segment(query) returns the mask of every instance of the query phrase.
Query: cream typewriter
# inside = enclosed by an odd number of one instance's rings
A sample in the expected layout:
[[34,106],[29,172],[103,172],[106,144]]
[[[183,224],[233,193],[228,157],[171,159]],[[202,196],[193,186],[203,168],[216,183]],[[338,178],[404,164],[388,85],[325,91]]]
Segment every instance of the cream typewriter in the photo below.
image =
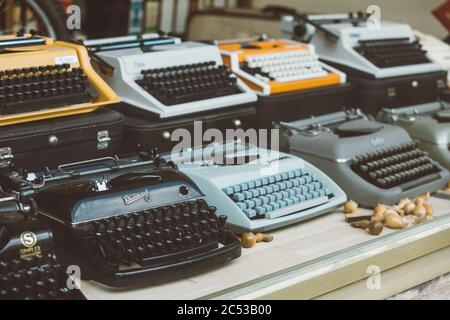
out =
[[381,203],[393,204],[406,197],[412,198],[425,192],[433,192],[445,186],[450,178],[449,172],[428,156],[426,152],[419,148],[404,129],[398,127],[369,120],[366,116],[357,110],[334,113],[290,123],[282,123],[283,135],[284,142],[289,152],[298,156],[315,165],[322,170],[341,186],[350,198],[365,206],[371,207]]
[[241,39],[235,40],[220,41],[219,45],[225,62],[231,69],[237,75],[259,94],[264,95],[270,95],[297,91],[341,84],[346,82],[346,78],[345,74],[319,61],[319,58],[313,45],[282,39]]
[[87,50],[82,46],[32,35],[23,36],[0,36],[0,126],[65,116],[95,111],[97,108],[120,101],[117,96],[95,72],[91,65]]
[[202,112],[239,105],[256,101],[256,95],[224,65],[218,48],[214,46],[195,42],[185,42],[181,43],[179,39],[150,34],[141,36],[103,39],[88,41],[84,42],[93,56],[99,71],[105,80],[119,95],[124,102],[130,105],[157,115],[161,118],[168,118],[183,115]]
[[399,126],[406,130],[417,143],[419,147],[427,152],[431,157],[439,162],[448,169],[450,169],[450,104],[443,100],[442,101],[401,108],[383,110],[379,115],[379,120]]
[[433,72],[443,70],[439,64],[431,60],[415,36],[410,26],[402,23],[382,21],[377,26],[368,22],[368,17],[360,14],[336,14],[332,15],[307,15],[307,22],[316,26],[318,30],[310,42],[315,45],[320,58],[327,62],[346,67],[353,71],[371,75],[375,78],[386,78]]
[[205,195],[209,203],[217,207],[219,212],[226,212],[230,226],[236,230],[247,230],[258,231],[274,229],[323,214],[342,204],[346,201],[346,196],[339,186],[320,170],[298,157],[237,142],[218,144],[196,149],[185,150],[162,156],[165,160],[169,160],[176,164],[179,170],[191,178]]

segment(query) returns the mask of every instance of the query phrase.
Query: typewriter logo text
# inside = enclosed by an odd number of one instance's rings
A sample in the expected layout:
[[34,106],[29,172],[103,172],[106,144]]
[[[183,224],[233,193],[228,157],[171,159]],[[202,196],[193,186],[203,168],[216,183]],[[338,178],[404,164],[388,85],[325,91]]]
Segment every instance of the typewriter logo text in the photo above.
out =
[[376,147],[381,146],[385,144],[385,140],[382,138],[372,138],[371,137],[370,142],[373,147]]
[[24,246],[27,248],[31,248],[35,246],[37,242],[37,236],[32,232],[23,232],[20,238],[23,245]]
[[151,202],[152,200],[152,198],[149,190],[146,190],[142,192],[136,194],[128,195],[123,196],[123,198],[125,205],[130,205],[142,199],[143,199],[147,202]]
[[41,257],[42,255],[41,247],[36,245],[37,243],[37,237],[35,233],[31,232],[23,232],[20,237],[20,238],[22,245],[26,248],[20,249],[20,257],[21,259],[25,259],[33,257]]

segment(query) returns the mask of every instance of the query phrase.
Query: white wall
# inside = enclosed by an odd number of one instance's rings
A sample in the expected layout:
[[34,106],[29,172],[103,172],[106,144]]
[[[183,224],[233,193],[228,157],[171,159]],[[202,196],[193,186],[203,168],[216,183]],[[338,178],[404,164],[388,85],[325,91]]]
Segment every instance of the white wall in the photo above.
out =
[[288,6],[296,8],[298,11],[322,13],[331,13],[357,11],[364,11],[369,5],[374,4],[380,6],[383,20],[393,20],[410,24],[414,28],[424,32],[433,34],[441,38],[445,37],[448,33],[445,29],[431,13],[432,10],[445,1],[443,0],[277,0],[254,0],[254,5],[258,7],[263,7],[269,4]]

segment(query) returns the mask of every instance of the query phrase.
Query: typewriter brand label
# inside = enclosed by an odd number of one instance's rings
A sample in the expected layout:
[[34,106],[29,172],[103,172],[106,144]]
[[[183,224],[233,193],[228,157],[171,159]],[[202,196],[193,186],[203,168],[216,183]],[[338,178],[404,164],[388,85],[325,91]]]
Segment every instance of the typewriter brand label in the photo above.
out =
[[152,198],[149,190],[145,190],[145,191],[138,193],[130,195],[127,195],[123,196],[123,198],[125,205],[130,205],[142,199],[143,199],[147,202],[151,202],[152,200]]
[[371,138],[370,141],[371,145],[375,147],[381,146],[385,144],[385,140],[382,138]]
[[42,255],[41,247],[36,245],[37,243],[37,235],[32,232],[23,232],[20,237],[20,238],[22,245],[26,248],[20,249],[20,258],[22,259],[26,259],[32,257],[41,257]]
[[71,55],[69,56],[56,57],[55,59],[55,63],[58,64],[73,64],[78,63],[78,59],[76,55]]
[[23,245],[24,246],[28,248],[31,248],[35,246],[37,242],[37,238],[35,234],[32,232],[23,232],[20,238]]

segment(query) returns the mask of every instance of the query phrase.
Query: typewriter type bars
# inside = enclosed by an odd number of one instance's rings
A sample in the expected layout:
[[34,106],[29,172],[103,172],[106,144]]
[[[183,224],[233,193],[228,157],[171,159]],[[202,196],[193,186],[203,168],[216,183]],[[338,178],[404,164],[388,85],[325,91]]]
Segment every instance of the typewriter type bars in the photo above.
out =
[[[51,232],[43,228],[38,228],[34,227],[35,223],[26,222],[22,222],[7,226],[0,226],[0,300],[45,300],[66,299],[70,298],[71,292],[66,288],[60,288],[59,274],[60,264],[55,254],[53,246],[53,238]],[[24,236],[29,237],[24,240]]]
[[93,70],[90,64],[86,50],[81,46],[63,42],[55,42],[51,39],[32,36],[19,37],[1,36],[0,44],[0,125],[6,125],[90,112],[107,104],[118,102],[118,98],[115,94]]
[[325,86],[337,85],[345,82],[346,78],[345,74],[335,69],[320,62],[315,50],[314,46],[287,40],[277,40],[255,41],[242,42],[224,41],[219,46],[225,61],[236,74],[258,93],[265,95],[296,91]]
[[[151,175],[161,175],[167,179],[160,184],[150,185],[136,189],[118,188],[105,192],[100,192],[98,196],[83,192],[77,196],[75,200],[69,200],[67,193],[77,193],[77,188],[85,188],[85,183],[62,185],[40,192],[37,199],[42,214],[55,221],[55,232],[59,243],[73,244],[69,249],[65,245],[60,249],[78,256],[75,261],[84,261],[89,278],[112,287],[126,287],[162,281],[183,275],[187,272],[240,257],[240,242],[235,236],[224,228],[226,217],[215,215],[216,209],[208,205],[194,185],[188,183],[173,172],[156,172]],[[57,208],[63,206],[66,217],[53,215],[55,200]],[[95,211],[88,209],[96,203]],[[53,199],[60,197],[61,202]],[[68,207],[63,203],[69,201]]]
[[[229,223],[235,230],[248,230],[257,231],[273,229],[313,217],[327,212],[345,202],[346,197],[342,190],[322,172],[308,163],[294,156],[267,150],[262,148],[251,147],[248,151],[243,151],[244,146],[237,146],[236,153],[238,158],[247,157],[244,163],[237,165],[225,165],[215,164],[208,161],[189,163],[189,154],[178,158],[172,155],[172,160],[178,164],[180,170],[192,178],[206,195],[210,202],[224,212],[228,213]],[[225,152],[229,158],[233,158],[233,142],[223,145]],[[206,146],[206,151],[200,154],[211,154]],[[217,154],[222,146],[216,146]],[[249,156],[244,156],[241,152],[248,152]]]
[[[139,42],[138,47],[130,40],[124,45],[123,39],[103,39],[85,42],[89,49],[94,45],[97,65],[104,78],[117,92],[123,101],[131,105],[157,114],[162,118],[166,118],[193,113],[201,112],[248,103],[256,102],[256,95],[224,65],[218,48],[214,46],[195,42],[181,42],[177,39],[173,39],[171,43],[164,41],[157,35],[145,35],[145,41],[137,39],[133,42]],[[110,43],[103,49],[99,48],[98,41]],[[117,46],[112,45],[112,41],[118,42]],[[113,73],[106,70],[115,69]]]
[[400,23],[384,21],[380,22],[379,28],[370,28],[367,23],[367,19],[349,21],[348,15],[309,15],[307,20],[320,28],[310,42],[315,45],[318,53],[323,60],[339,65],[343,65],[351,69],[380,78],[385,78],[442,71],[441,67],[427,56],[427,53],[415,37],[409,25]]

